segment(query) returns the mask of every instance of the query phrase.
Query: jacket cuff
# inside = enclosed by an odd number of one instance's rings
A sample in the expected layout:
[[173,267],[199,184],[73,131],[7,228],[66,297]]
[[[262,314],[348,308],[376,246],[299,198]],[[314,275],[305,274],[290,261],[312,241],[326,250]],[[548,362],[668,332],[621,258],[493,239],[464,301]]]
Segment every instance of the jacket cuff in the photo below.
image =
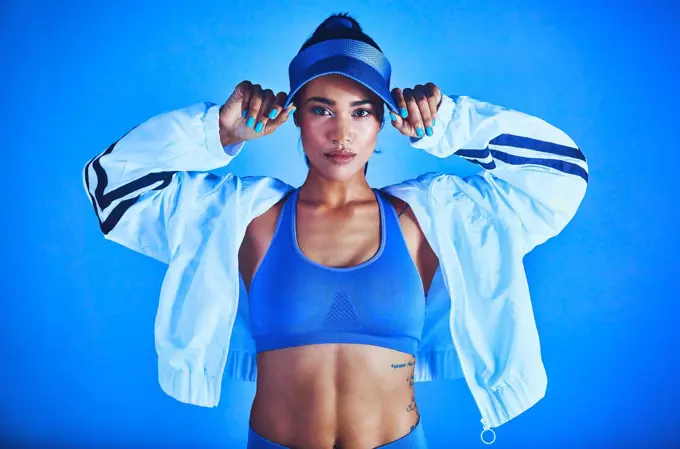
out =
[[223,159],[227,156],[233,158],[240,152],[244,145],[244,142],[240,142],[226,146],[222,146],[219,135],[219,113],[220,105],[212,104],[207,111],[204,118],[204,124],[206,136],[206,145],[209,152],[215,157],[219,159]]

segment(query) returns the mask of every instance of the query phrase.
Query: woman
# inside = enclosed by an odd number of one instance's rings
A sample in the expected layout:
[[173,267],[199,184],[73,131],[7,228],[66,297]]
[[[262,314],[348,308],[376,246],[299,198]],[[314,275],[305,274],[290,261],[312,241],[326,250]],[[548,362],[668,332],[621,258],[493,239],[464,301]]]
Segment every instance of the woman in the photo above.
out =
[[[214,407],[219,401],[222,374],[258,382],[251,413],[248,447],[343,448],[423,448],[427,445],[413,390],[414,381],[464,376],[481,413],[484,431],[497,427],[529,408],[545,394],[546,379],[521,258],[534,247],[560,232],[574,215],[587,189],[587,162],[576,145],[563,132],[537,118],[469,98],[444,96],[434,84],[389,92],[390,66],[377,44],[347,15],[332,15],[321,24],[290,64],[290,94],[271,92],[244,80],[222,107],[206,103],[163,114],[142,123],[86,165],[83,179],[105,237],[170,265],[162,289],[156,324],[156,346],[159,358],[159,381],[164,391],[182,402]],[[463,179],[446,174],[431,174],[377,191],[366,183],[365,172],[383,124],[383,106],[390,110],[391,122],[415,147],[440,157],[459,155],[483,167],[480,174]],[[266,177],[217,176],[206,172],[225,165],[243,148],[243,142],[272,133],[292,116],[300,131],[309,173],[300,189]],[[238,299],[239,273],[249,297]]]

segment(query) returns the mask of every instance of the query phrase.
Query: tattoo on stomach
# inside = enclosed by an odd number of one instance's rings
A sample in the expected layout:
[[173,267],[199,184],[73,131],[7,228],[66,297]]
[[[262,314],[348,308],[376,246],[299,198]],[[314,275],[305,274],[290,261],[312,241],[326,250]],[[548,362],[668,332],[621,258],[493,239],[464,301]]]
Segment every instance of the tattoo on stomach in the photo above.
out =
[[[415,412],[418,420],[417,423],[420,418],[415,399],[414,380],[414,375],[410,375],[406,380],[412,392],[411,402],[409,404],[406,409],[407,412]],[[415,429],[416,425],[411,425],[411,431]]]
[[413,367],[415,364],[415,358],[411,360],[410,359],[407,363],[395,364],[391,364],[391,368],[395,369],[400,369],[408,367]]
[[[414,380],[414,375],[410,374],[406,379],[407,384],[411,390],[411,400],[406,409],[407,413],[415,412],[417,419],[416,424],[412,425],[410,430],[413,431],[416,427],[420,419],[419,413],[415,399]],[[413,358],[405,363],[394,363],[390,365],[394,370],[406,368],[410,368],[414,367],[415,363],[415,358]]]

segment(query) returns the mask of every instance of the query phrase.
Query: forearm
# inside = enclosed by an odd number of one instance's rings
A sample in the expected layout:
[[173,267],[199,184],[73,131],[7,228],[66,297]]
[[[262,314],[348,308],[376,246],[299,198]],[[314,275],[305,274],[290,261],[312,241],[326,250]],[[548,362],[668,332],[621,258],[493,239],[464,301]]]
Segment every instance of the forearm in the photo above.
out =
[[165,224],[168,214],[174,209],[180,191],[188,191],[190,195],[200,196],[198,192],[211,188],[202,178],[203,173],[226,165],[242,147],[239,143],[226,148],[221,147],[218,129],[218,107],[207,102],[156,116],[136,127],[102,153],[87,163],[83,170],[83,183],[98,218],[101,230],[105,236],[131,248],[160,260],[167,261],[168,253],[166,245]]
[[527,243],[527,250],[560,232],[575,214],[585,194],[588,178],[588,165],[579,147],[564,132],[542,120],[532,116],[465,97],[446,97],[437,115],[437,125],[443,127],[432,136],[412,141],[412,145],[438,157],[459,156],[482,167],[482,173],[462,179],[451,175],[446,187],[463,193],[488,213],[500,218],[506,225],[519,229]]

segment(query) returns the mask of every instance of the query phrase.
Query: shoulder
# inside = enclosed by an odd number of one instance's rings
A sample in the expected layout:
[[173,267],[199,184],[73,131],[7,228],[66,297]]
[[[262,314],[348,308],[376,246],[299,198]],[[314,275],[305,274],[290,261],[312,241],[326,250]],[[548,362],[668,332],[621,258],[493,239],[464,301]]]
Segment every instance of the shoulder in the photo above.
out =
[[283,197],[261,214],[252,219],[246,229],[245,239],[249,241],[254,242],[264,239],[265,240],[271,239],[275,229],[284,204],[292,193],[292,189],[283,196]]
[[[241,190],[246,193],[253,193],[259,196],[267,195],[268,191],[283,193],[286,193],[294,189],[293,187],[281,180],[277,178],[265,176],[246,176],[242,177],[235,177],[238,181]],[[263,188],[267,190],[262,191]]]
[[[426,191],[437,178],[441,177],[445,173],[437,172],[428,172],[423,174],[422,174],[415,178],[411,178],[398,183],[389,185],[382,188],[381,191],[391,193],[405,191]],[[396,196],[402,196],[401,194]]]
[[394,209],[398,216],[399,221],[403,231],[408,232],[408,230],[417,228],[417,231],[421,229],[411,206],[405,201],[384,191],[382,191],[383,198],[387,199]]
[[429,201],[430,190],[434,182],[444,174],[436,172],[429,172],[415,178],[406,180],[399,183],[386,186],[380,189],[380,192],[389,197],[391,202],[397,207],[408,202],[409,208],[423,208],[427,209],[427,205]]
[[384,199],[388,200],[397,213],[399,215],[405,212],[409,207],[407,202],[397,197],[390,194],[385,191],[381,191],[382,195]]

